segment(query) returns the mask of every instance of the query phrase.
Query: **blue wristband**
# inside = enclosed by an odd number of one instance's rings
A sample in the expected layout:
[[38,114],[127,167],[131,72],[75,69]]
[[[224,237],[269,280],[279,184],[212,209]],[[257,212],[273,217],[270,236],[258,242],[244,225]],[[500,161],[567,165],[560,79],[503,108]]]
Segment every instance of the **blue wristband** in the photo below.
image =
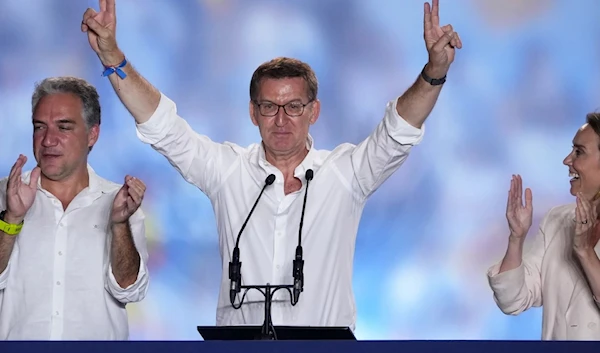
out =
[[122,79],[126,78],[127,77],[126,73],[120,68],[126,67],[127,61],[125,58],[119,65],[111,67],[106,67],[105,71],[102,74],[102,76],[106,77],[116,72],[118,76]]

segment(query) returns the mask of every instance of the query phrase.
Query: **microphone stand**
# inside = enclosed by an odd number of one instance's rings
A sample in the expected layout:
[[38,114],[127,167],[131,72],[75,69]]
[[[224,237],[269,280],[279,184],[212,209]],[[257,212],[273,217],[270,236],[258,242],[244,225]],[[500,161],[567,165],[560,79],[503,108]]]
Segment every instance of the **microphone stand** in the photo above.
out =
[[[272,285],[268,283],[265,285],[241,285],[241,263],[239,260],[239,250],[238,245],[242,230],[244,229],[266,186],[271,185],[275,179],[274,174],[269,175],[262,190],[244,224],[238,235],[238,241],[233,253],[233,260],[230,264],[229,272],[232,286],[230,292],[230,300],[233,308],[238,309],[242,307],[246,295],[249,290],[254,289],[262,293],[265,298],[264,303],[264,319],[260,335],[255,339],[266,340],[278,340],[272,323],[271,310],[273,295],[279,290],[286,289],[290,296],[290,302],[292,306],[296,305],[303,290],[303,265],[301,239],[303,222],[309,183],[313,178],[313,169],[308,169],[305,174],[305,178],[307,182],[299,230],[299,234],[298,245],[296,249],[296,256],[293,262],[293,270],[294,284],[288,285],[283,284],[279,285]],[[244,293],[239,304],[235,305],[235,295],[241,291],[244,288]]]
[[287,290],[290,295],[290,301],[293,307],[298,301],[294,302],[291,290],[295,286],[291,285],[272,285],[268,283],[265,285],[242,285],[241,288],[245,290],[244,294],[239,305],[240,308],[243,303],[247,292],[252,289],[258,290],[260,292],[264,295],[264,319],[260,334],[255,338],[262,340],[277,340],[277,337],[273,327],[271,314],[272,298],[277,291],[282,289]]

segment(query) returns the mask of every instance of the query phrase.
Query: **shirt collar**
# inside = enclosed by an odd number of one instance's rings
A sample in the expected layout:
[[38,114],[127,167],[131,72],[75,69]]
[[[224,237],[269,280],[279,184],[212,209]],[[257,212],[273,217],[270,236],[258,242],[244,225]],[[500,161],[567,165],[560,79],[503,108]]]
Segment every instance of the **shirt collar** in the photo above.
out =
[[[89,191],[93,193],[97,192],[106,193],[110,192],[115,187],[111,187],[109,183],[108,183],[103,179],[98,176],[92,167],[88,163],[87,167],[89,176],[89,183],[88,187]],[[31,175],[31,170],[24,172],[22,178],[24,182],[29,183]],[[37,184],[38,190],[43,190],[41,184],[41,178],[39,178]]]
[[[300,164],[295,170],[294,175],[304,181],[304,175],[307,169],[312,169],[315,163],[315,159],[316,151],[314,147],[314,140],[310,134],[309,134],[306,141],[306,148],[308,149],[308,153]],[[266,159],[264,145],[261,141],[259,148],[258,155],[258,163],[261,168],[268,172],[271,165]]]

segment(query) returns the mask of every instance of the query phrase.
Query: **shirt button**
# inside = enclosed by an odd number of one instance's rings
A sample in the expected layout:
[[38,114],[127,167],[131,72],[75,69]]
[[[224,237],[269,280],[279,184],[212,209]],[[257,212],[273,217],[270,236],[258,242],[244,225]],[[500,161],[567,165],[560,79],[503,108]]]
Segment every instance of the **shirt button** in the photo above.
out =
[[59,225],[60,227],[64,227],[64,223],[62,221]]
[[588,323],[588,328],[590,329],[594,329],[596,327],[596,323],[592,322]]
[[57,311],[55,311],[55,315],[58,316],[59,316],[59,312]]
[[280,265],[276,265],[276,269],[280,270],[278,269],[280,269]]
[[62,256],[62,251],[58,251],[58,255],[61,256]]
[[56,284],[59,285],[62,283],[59,281],[57,281]]

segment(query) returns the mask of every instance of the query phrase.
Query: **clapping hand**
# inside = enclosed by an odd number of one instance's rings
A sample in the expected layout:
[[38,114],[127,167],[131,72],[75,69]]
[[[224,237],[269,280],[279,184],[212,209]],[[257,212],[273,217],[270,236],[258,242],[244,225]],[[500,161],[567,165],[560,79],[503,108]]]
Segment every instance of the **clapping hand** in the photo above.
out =
[[5,221],[12,224],[18,224],[22,222],[27,212],[33,204],[37,190],[38,183],[41,173],[41,169],[36,166],[32,171],[30,175],[30,180],[28,184],[22,181],[22,168],[25,164],[28,158],[21,154],[11,169],[8,180],[6,196],[7,213],[5,217]]
[[523,204],[523,200],[522,179],[520,175],[513,175],[511,182],[510,189],[508,193],[508,197],[506,213],[506,217],[508,221],[510,232],[510,237],[517,239],[524,240],[532,224],[532,216],[533,212],[532,199],[532,192],[528,187],[525,191],[525,204]]
[[600,238],[600,222],[598,222],[598,210],[597,212],[598,201],[589,201],[584,198],[581,193],[577,193],[576,197],[575,224],[575,232],[573,240],[573,248],[575,253],[582,254],[589,250],[593,250]]
[[124,185],[121,188],[115,197],[112,208],[111,217],[111,224],[120,224],[128,222],[129,218],[134,214],[141,205],[146,188],[145,184],[140,180],[130,176],[126,176]]

